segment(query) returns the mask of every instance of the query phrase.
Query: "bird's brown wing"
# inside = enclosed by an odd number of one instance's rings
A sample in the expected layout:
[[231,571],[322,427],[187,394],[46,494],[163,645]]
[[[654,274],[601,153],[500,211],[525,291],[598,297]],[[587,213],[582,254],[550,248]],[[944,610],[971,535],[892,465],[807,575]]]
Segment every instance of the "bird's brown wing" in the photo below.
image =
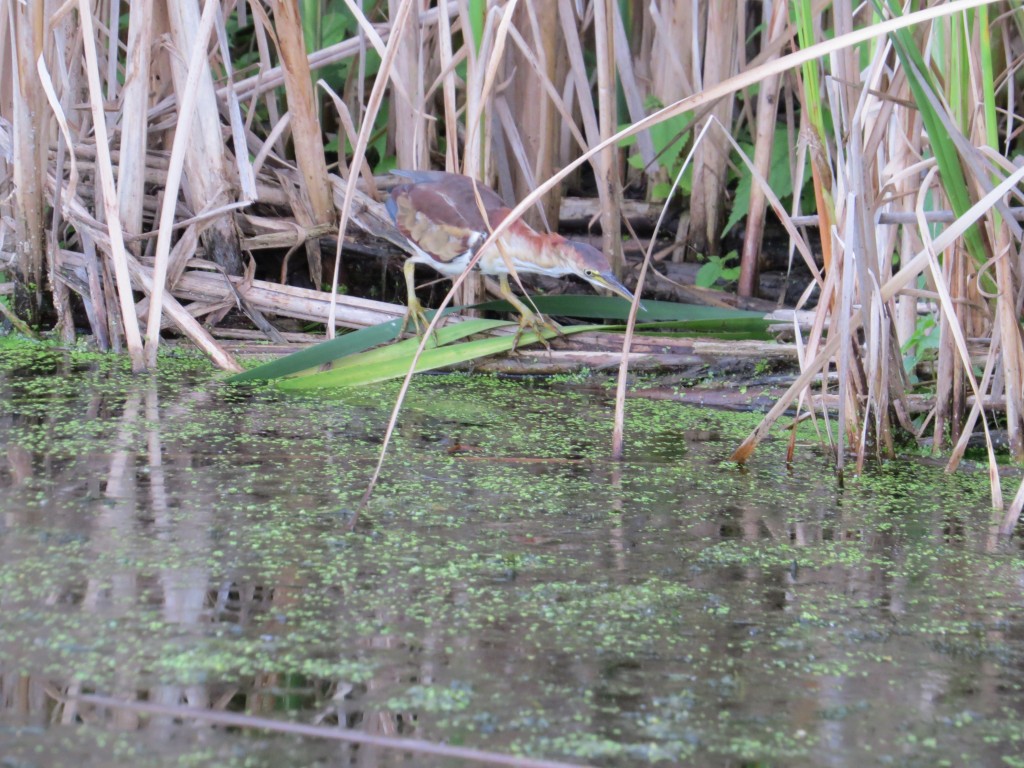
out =
[[[468,177],[430,171],[430,176],[420,180],[413,176],[415,183],[399,185],[392,190],[387,207],[403,235],[425,252],[438,261],[448,263],[473,252],[486,238],[490,230],[506,217],[509,210],[497,194],[480,183],[475,183]],[[480,208],[481,202],[490,224],[485,224]]]

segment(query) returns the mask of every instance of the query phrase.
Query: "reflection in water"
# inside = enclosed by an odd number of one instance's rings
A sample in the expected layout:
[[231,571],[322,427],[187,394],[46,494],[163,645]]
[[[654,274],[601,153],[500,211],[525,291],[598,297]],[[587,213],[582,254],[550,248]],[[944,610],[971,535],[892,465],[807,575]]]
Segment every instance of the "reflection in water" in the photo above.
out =
[[598,395],[455,377],[420,379],[407,406],[383,483],[356,532],[346,526],[373,464],[393,390],[305,398],[229,388],[196,370],[127,381],[98,367],[74,366],[55,353],[36,353],[30,370],[7,369],[0,426],[6,459],[0,475],[0,752],[15,759],[98,765],[170,764],[183,754],[199,764],[447,765],[445,758],[251,731],[76,698],[93,694],[153,704],[249,714],[362,734],[403,737],[598,764],[775,762],[790,765],[860,765],[883,756],[897,763],[931,762],[956,753],[977,764],[998,764],[1021,736],[1024,636],[1018,604],[1024,569],[1016,544],[988,546],[985,478],[945,477],[926,468],[893,466],[837,487],[825,463],[811,454],[788,475],[767,449],[746,472],[722,463],[738,429],[721,413],[634,401],[626,463],[605,459],[610,405]]

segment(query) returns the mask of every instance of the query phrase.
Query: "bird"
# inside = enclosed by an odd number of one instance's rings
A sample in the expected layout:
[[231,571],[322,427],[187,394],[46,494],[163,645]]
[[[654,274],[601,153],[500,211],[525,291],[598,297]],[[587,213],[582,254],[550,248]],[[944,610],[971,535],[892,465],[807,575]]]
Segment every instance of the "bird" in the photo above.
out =
[[[409,181],[392,187],[385,204],[392,219],[411,247],[412,254],[403,267],[408,293],[408,308],[400,333],[404,332],[411,318],[419,334],[427,325],[422,306],[415,294],[414,271],[417,264],[426,264],[442,274],[454,278],[462,273],[493,230],[508,216],[511,210],[496,192],[471,177],[448,172],[425,170],[392,170],[393,174]],[[481,274],[499,277],[500,295],[515,308],[520,316],[516,343],[526,327],[538,331],[544,326],[558,334],[557,328],[546,321],[513,294],[508,279],[510,273],[533,273],[554,276],[576,275],[598,288],[604,288],[631,302],[634,296],[615,276],[606,255],[591,245],[554,234],[540,234],[520,220],[515,220],[497,240],[497,247],[491,246],[481,253],[475,267]]]

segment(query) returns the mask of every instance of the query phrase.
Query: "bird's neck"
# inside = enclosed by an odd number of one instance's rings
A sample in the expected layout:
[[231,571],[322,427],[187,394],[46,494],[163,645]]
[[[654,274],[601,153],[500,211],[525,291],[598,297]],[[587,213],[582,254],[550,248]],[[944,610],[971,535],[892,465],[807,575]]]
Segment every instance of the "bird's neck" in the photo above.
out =
[[567,266],[567,261],[562,254],[562,245],[566,240],[557,234],[541,234],[536,232],[526,224],[517,221],[512,224],[500,238],[500,248],[494,251],[492,257],[496,268],[500,268],[497,261],[501,259],[500,251],[513,262],[513,265],[527,272],[539,272],[551,275],[561,275],[572,271]]
[[528,225],[520,221],[516,221],[510,226],[502,240],[503,244],[507,247],[539,257],[544,257],[552,259],[557,258],[561,250],[561,245],[565,242],[565,238],[556,234],[542,234],[535,231]]

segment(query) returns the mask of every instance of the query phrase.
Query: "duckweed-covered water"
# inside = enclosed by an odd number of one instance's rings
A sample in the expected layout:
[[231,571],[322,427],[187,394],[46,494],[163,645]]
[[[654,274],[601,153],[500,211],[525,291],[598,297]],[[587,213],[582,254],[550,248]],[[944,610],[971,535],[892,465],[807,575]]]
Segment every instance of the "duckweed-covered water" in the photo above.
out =
[[0,766],[322,766],[459,765],[444,759],[97,706],[67,698],[81,693],[204,708],[593,765],[1024,766],[1024,556],[1018,543],[990,536],[991,511],[984,472],[948,476],[919,462],[886,465],[839,485],[811,430],[803,433],[795,466],[784,465],[786,432],[766,442],[744,470],[725,460],[757,417],[630,399],[626,462],[607,460],[612,404],[608,394],[567,383],[424,376],[413,385],[378,489],[364,512],[354,515],[374,465],[396,386],[339,395],[285,395],[268,388],[231,387],[197,361],[166,359],[159,377],[131,378],[116,359],[85,361],[51,349],[0,351]]

